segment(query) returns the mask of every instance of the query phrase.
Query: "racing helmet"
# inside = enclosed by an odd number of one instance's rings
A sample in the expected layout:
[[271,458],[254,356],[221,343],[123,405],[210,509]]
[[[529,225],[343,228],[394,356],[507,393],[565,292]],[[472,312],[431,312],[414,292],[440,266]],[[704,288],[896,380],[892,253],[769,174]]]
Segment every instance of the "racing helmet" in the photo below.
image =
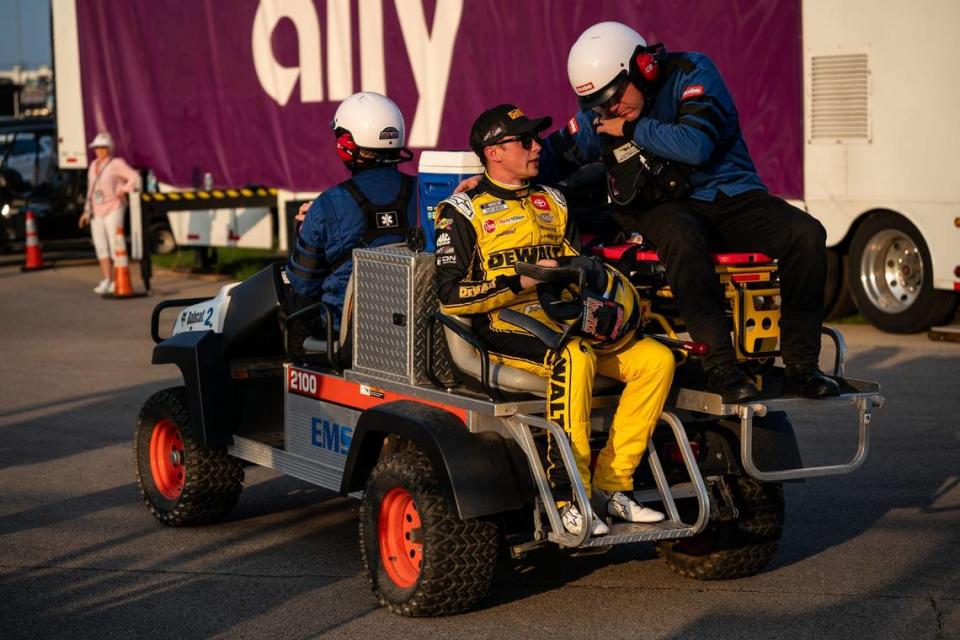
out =
[[611,266],[594,257],[584,256],[569,256],[556,259],[561,267],[567,266],[584,267],[584,276],[581,288],[546,282],[537,285],[538,300],[545,314],[555,322],[572,328],[572,333],[586,337],[600,352],[617,349],[634,337],[641,321],[642,309],[639,295],[627,277]]
[[[403,116],[394,102],[385,96],[374,92],[360,92],[350,96],[341,103],[335,113],[331,126],[337,137],[337,145],[338,153],[345,162],[352,162],[359,159],[359,149],[376,151],[403,151],[405,140],[405,126]],[[393,157],[398,154],[388,154]]]
[[585,30],[571,48],[568,59],[568,76],[571,85],[578,97],[579,106],[583,109],[590,109],[605,102],[614,96],[620,86],[631,74],[631,65],[637,52],[646,48],[646,41],[639,33],[624,24],[616,22],[603,22],[594,25]]

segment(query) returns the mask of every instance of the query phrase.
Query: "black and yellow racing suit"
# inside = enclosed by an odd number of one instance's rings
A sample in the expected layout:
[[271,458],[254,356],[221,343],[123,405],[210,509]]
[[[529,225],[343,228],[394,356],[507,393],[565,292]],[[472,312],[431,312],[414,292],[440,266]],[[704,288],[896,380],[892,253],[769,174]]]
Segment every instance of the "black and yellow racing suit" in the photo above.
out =
[[[556,326],[540,308],[535,289],[522,290],[514,264],[577,255],[578,238],[561,193],[546,186],[507,187],[485,175],[476,188],[444,200],[436,211],[436,256],[438,293],[442,310],[448,314],[472,316],[474,331],[485,341],[495,361],[547,377],[547,418],[564,428],[569,437],[580,475],[589,495],[592,485],[607,492],[632,490],[634,473],[661,412],[672,381],[675,360],[668,348],[648,338],[638,340],[631,336],[602,348],[581,337],[572,339],[556,354],[530,333],[499,318],[499,310],[511,308],[551,326]],[[590,414],[594,378],[597,373],[626,383],[604,448],[599,455],[592,484],[590,470]],[[555,488],[569,488],[569,479],[556,448],[548,447],[548,475]]]

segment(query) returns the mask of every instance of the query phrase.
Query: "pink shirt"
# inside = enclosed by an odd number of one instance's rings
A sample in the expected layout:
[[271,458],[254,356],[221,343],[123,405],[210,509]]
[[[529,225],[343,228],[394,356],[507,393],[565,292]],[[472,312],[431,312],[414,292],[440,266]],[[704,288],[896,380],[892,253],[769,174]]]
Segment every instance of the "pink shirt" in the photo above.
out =
[[139,174],[121,158],[112,156],[107,158],[102,162],[95,160],[91,163],[88,172],[88,185],[87,202],[90,209],[95,216],[102,217],[126,203],[126,194],[136,190],[139,180]]

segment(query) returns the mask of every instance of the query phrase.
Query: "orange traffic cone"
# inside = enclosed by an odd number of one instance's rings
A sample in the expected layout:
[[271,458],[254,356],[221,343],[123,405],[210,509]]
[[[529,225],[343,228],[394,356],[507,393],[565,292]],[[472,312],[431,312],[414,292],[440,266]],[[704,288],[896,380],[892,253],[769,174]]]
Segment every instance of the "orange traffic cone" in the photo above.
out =
[[118,298],[123,297],[129,297],[133,295],[129,267],[129,262],[125,240],[124,228],[118,224],[116,235],[114,263],[114,287],[113,296]]
[[26,230],[26,240],[25,263],[21,271],[40,270],[48,267],[43,262],[41,247],[39,243],[37,229],[34,215],[32,211],[27,211],[25,224]]

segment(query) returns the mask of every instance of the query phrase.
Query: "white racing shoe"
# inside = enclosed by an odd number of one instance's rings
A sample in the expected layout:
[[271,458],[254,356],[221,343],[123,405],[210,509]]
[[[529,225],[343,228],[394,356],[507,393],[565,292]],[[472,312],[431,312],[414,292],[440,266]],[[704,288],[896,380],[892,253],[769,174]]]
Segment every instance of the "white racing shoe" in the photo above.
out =
[[114,285],[113,281],[109,279],[103,279],[92,291],[97,294],[102,295],[109,292],[112,292]]
[[594,488],[594,493],[601,499],[605,497],[606,508],[609,515],[632,523],[653,523],[662,521],[666,517],[663,513],[644,506],[633,499],[629,494],[619,491],[608,494]]
[[[576,504],[571,502],[564,505],[560,510],[561,520],[567,532],[576,535],[580,535],[583,522],[583,517]],[[600,536],[609,533],[609,527],[594,514],[592,514],[591,531],[591,536]]]

